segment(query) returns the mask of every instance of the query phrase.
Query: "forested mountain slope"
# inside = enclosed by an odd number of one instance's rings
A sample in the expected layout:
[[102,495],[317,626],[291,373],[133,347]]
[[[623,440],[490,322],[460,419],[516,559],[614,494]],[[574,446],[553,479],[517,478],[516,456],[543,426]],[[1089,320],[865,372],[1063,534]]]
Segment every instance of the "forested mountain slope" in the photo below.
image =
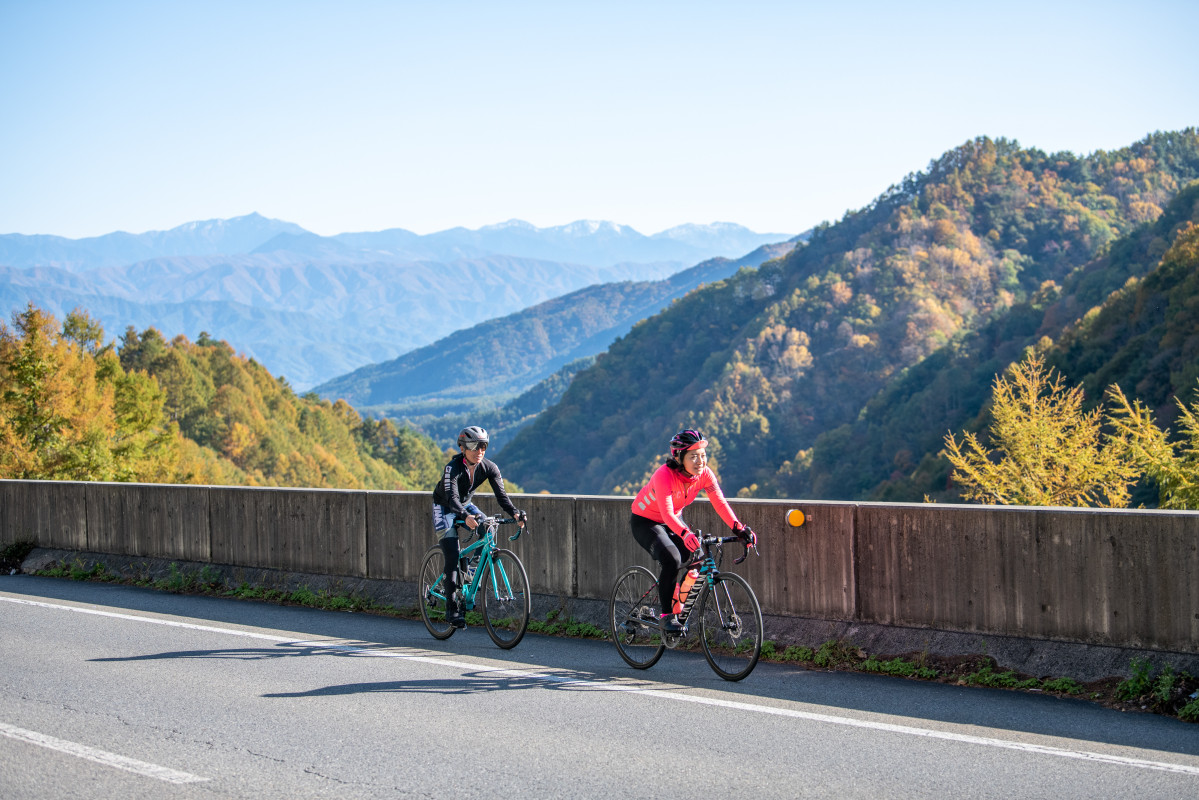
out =
[[13,316],[11,328],[0,322],[0,478],[50,480],[119,481],[373,489],[426,489],[435,483],[446,455],[425,435],[359,416],[348,404],[323,401],[313,395],[297,396],[284,379],[272,376],[259,363],[236,354],[228,344],[202,337],[194,343],[181,336],[168,342],[153,328],[140,333],[130,327],[119,342],[107,342],[102,327],[82,309],[73,311],[61,322],[32,304]]
[[273,376],[256,361],[234,353],[227,343],[202,337],[194,343],[181,336],[167,342],[152,328],[139,333],[129,328],[116,348],[125,371],[149,375],[161,389],[164,416],[181,436],[185,456],[173,478],[162,476],[157,480],[211,484],[383,489],[424,489],[433,485],[443,463],[443,452],[427,437],[384,421],[364,419],[344,402],[330,403],[311,395],[297,396],[285,379]]
[[502,448],[516,433],[559,399],[577,372],[591,365],[595,359],[593,355],[569,363],[520,394],[498,407],[478,405],[463,405],[456,408],[442,403],[434,403],[428,408],[408,406],[404,413],[386,417],[402,427],[413,429],[429,436],[436,442],[448,447],[454,442],[459,432],[468,425],[479,425],[489,432],[492,452]]
[[1100,402],[1107,387],[1117,382],[1127,394],[1149,404],[1165,424],[1177,415],[1173,396],[1189,399],[1199,376],[1199,321],[1191,310],[1198,295],[1199,263],[1183,258],[1186,240],[1197,235],[1187,224],[1199,220],[1199,183],[1193,183],[1176,196],[1161,216],[1112,244],[1103,254],[1067,277],[1060,288],[1050,286],[978,330],[944,347],[898,377],[867,403],[857,419],[819,436],[811,450],[779,476],[776,491],[787,495],[887,500],[954,499],[947,460],[937,457],[947,431],[969,430],[983,436],[991,421],[987,410],[993,378],[1021,356],[1026,346],[1044,350],[1047,364],[1060,372],[1070,386],[1083,384],[1089,407]]
[[[1075,270],[1089,263],[1122,236],[1159,217],[1171,198],[1199,175],[1199,132],[1156,133],[1127,148],[1083,157],[1022,148],[1013,141],[980,138],[952,150],[862,210],[816,230],[808,245],[783,258],[699,290],[635,327],[575,379],[560,401],[521,431],[502,452],[505,471],[528,488],[570,492],[631,492],[661,458],[664,444],[678,427],[699,426],[709,435],[714,463],[727,490],[792,495],[810,450],[820,435],[856,420],[871,397],[940,349],[1030,303],[1043,306]],[[829,488],[828,497],[852,497],[859,485]]]
[[[527,390],[568,363],[603,351],[616,337],[627,332],[634,322],[659,312],[665,305],[701,284],[723,279],[743,266],[755,266],[791,251],[794,242],[766,245],[739,259],[715,258],[658,281],[628,281],[596,284],[472,326],[478,303],[460,298],[456,310],[461,329],[438,341],[386,362],[366,366],[317,386],[313,391],[330,399],[344,399],[361,409],[393,413],[396,405],[437,399],[448,400],[494,395],[502,397]],[[494,308],[490,292],[481,302]]]

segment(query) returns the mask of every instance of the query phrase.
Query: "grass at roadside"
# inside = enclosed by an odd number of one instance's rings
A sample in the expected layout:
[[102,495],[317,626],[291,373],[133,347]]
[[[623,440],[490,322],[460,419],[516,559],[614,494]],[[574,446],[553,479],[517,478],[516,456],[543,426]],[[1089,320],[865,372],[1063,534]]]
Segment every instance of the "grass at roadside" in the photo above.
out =
[[[984,654],[946,657],[917,652],[888,657],[870,654],[849,641],[830,639],[816,648],[793,645],[782,648],[771,639],[763,642],[761,660],[779,663],[792,663],[808,668],[860,672],[961,685],[1028,691],[1089,700],[1118,710],[1158,713],[1189,722],[1199,722],[1199,680],[1184,671],[1175,671],[1171,665],[1157,666],[1144,659],[1132,659],[1130,679],[1112,678],[1085,684],[1068,677],[1039,678],[1001,669],[995,659]],[[198,594],[346,612],[366,613],[420,620],[419,608],[381,604],[369,596],[312,590],[306,586],[290,590],[257,586],[244,582],[231,586],[213,566],[188,571],[170,563],[167,576],[154,579],[147,575],[117,575],[98,562],[88,565],[78,559],[71,563],[56,563],[34,573],[39,576],[117,583],[177,593]],[[589,623],[562,617],[560,610],[551,610],[543,620],[530,620],[529,632],[579,638],[608,639],[608,631]],[[0,565],[19,564],[33,547],[19,542],[0,551]],[[472,619],[468,614],[468,624],[481,624],[481,618]]]

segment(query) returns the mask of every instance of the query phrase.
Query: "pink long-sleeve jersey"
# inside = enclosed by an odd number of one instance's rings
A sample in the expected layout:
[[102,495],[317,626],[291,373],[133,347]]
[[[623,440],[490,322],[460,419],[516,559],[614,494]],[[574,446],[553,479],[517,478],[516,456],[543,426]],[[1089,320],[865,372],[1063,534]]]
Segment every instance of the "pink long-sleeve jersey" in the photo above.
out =
[[632,505],[633,513],[667,525],[675,533],[681,536],[687,527],[678,515],[681,510],[694,501],[701,491],[705,492],[721,519],[731,528],[739,521],[725,498],[712,471],[706,466],[699,476],[690,476],[664,464],[655,471],[647,485],[640,490]]

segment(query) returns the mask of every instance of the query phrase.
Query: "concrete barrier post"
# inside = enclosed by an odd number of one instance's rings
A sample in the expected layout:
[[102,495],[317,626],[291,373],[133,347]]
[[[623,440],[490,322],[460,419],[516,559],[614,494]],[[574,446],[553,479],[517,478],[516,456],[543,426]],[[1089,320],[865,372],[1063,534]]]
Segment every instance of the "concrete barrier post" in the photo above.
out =
[[1106,510],[1101,513],[1063,509],[1037,509],[1036,514],[1036,548],[1034,558],[1040,566],[1035,589],[1022,594],[1034,601],[1035,635],[1096,643],[1155,648],[1199,650],[1199,532],[1195,531],[1199,514],[1140,510]]
[[68,549],[81,551],[87,549],[86,483],[75,482],[0,480],[0,544],[8,544],[18,541],[35,541],[39,547]]
[[366,575],[366,501],[364,492],[324,490],[215,488],[211,490],[212,558],[218,563],[334,575],[361,576]]
[[[529,535],[522,534],[515,542],[508,540],[516,531],[515,527],[505,525],[498,530],[497,546],[514,552],[525,566],[533,592],[563,596],[573,596],[575,592],[576,535],[574,515],[574,497],[520,494],[509,496],[514,505],[529,514]],[[475,499],[480,508],[487,514],[503,513],[491,494],[478,494]]]
[[431,496],[430,492],[391,491],[387,492],[368,492],[366,497],[367,535],[367,576],[375,579],[413,581],[417,580],[424,554],[438,541],[432,527]]
[[657,570],[655,562],[633,539],[629,523],[633,498],[603,497],[576,497],[575,502],[575,524],[577,528],[578,596],[582,598],[606,600],[610,598],[612,587],[617,577],[628,565],[639,564],[648,567],[656,576]]
[[863,504],[857,510],[857,575],[860,619],[867,622],[935,627],[960,631],[998,631],[1026,620],[1027,611],[1012,600],[1035,582],[1037,563],[1032,557],[1033,516],[1014,514],[1010,508],[974,506]]
[[87,550],[133,556],[207,562],[211,561],[211,544],[208,502],[208,486],[159,486],[140,484],[86,483],[87,511]]
[[[740,556],[741,545],[733,545],[726,556],[724,567],[733,569],[749,579],[764,609],[769,608],[773,613],[847,621],[854,619],[856,589],[852,547],[856,506],[848,503],[784,503],[776,501],[739,501],[730,502],[739,518],[758,533],[760,558],[751,554],[741,566],[732,567],[732,556]],[[790,527],[785,518],[787,511],[796,508],[804,512],[805,520],[801,527]],[[719,530],[723,534],[727,530],[721,521]]]

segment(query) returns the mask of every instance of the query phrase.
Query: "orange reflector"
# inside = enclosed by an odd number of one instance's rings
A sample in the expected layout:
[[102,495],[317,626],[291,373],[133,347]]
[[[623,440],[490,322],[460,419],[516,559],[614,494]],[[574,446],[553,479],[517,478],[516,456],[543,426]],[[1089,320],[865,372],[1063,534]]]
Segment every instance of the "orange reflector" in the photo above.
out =
[[805,515],[800,509],[791,509],[786,514],[786,520],[789,525],[793,527],[799,527],[803,525],[805,521]]

